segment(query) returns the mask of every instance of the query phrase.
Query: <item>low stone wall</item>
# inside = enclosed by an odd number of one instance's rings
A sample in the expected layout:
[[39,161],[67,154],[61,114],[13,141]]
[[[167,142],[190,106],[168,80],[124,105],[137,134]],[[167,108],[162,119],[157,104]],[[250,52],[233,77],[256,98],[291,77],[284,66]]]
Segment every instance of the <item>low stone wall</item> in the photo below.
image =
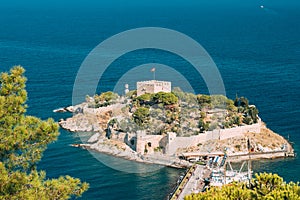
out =
[[244,160],[253,159],[251,160],[266,159],[283,158],[288,156],[289,155],[287,151],[272,151],[270,152],[263,152],[249,155],[250,154],[234,155],[228,155],[228,160],[233,162],[235,161],[240,162],[238,161]]
[[178,148],[185,148],[191,146],[196,146],[196,145],[205,141],[206,141],[206,134],[201,134],[197,135],[188,137],[178,137],[174,138],[174,140],[169,142],[170,147],[173,146],[177,149]]
[[175,153],[178,148],[186,148],[192,146],[196,146],[200,143],[204,143],[210,140],[224,140],[230,138],[241,136],[245,133],[250,132],[260,133],[261,124],[259,121],[259,123],[251,125],[242,126],[226,129],[222,129],[210,131],[197,135],[186,137],[172,137],[169,141],[167,147],[167,154],[171,154]]
[[202,142],[205,142],[211,140],[216,140],[220,139],[220,134],[223,129],[221,129],[217,130],[209,131],[205,133],[206,137],[206,140]]
[[[201,143],[204,143],[210,140],[224,140],[230,138],[241,136],[245,133],[250,132],[260,133],[261,123],[250,125],[242,126],[226,129],[222,129],[210,131],[196,135],[191,136],[187,137],[176,137],[176,133],[170,133],[166,136],[156,135],[146,135],[145,133],[141,134],[137,137],[136,146],[136,151],[143,154],[146,147],[148,153],[152,153],[154,150],[154,148],[160,147],[164,147],[164,153],[169,154],[174,154],[178,148],[187,148],[192,146],[196,146]],[[149,141],[151,143],[151,147],[148,146]]]
[[236,127],[228,129],[221,129],[220,132],[220,140],[224,140],[229,138],[241,136],[243,135],[243,133],[251,132],[260,133],[261,125],[261,123],[258,123],[250,125]]
[[212,140],[219,139],[220,133],[220,131],[218,130],[213,130],[215,131],[211,131],[197,135],[195,135],[187,137],[175,137],[171,139],[173,140],[169,140],[169,143],[167,147],[167,152],[168,154],[172,154],[175,153],[178,148],[186,148],[192,146],[196,146],[201,143],[205,143],[207,141]]

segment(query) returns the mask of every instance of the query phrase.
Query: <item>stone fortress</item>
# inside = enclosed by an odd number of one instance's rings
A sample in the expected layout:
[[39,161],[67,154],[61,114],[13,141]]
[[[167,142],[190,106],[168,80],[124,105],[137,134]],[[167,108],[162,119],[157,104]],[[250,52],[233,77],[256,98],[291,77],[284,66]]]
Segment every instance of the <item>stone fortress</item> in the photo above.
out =
[[137,96],[143,95],[143,94],[147,93],[151,94],[161,92],[171,92],[171,82],[165,81],[151,80],[147,80],[149,81],[143,81],[137,82],[136,87],[137,85]]
[[[243,136],[244,133],[251,132],[256,133],[260,133],[262,124],[260,117],[258,123],[250,125],[238,126],[238,127],[223,129],[218,129],[211,131],[206,131],[205,133],[201,133],[197,135],[193,135],[188,137],[180,137],[175,135],[177,134],[173,132],[169,132],[165,135],[152,135],[146,134],[146,131],[140,130],[135,135],[127,134],[123,141],[135,151],[140,154],[151,154],[156,151],[160,151],[167,155],[171,155],[175,154],[178,148],[187,148],[192,146],[196,146],[199,144],[204,143],[210,140],[223,140],[236,137]],[[136,83],[137,89],[137,97],[146,93],[151,94],[161,92],[171,92],[171,82],[154,80],[149,80],[147,81],[141,81]]]
[[[119,97],[119,100],[113,104],[97,108],[89,107],[89,102],[84,102],[80,104],[55,110],[54,112],[69,112],[74,113],[73,117],[60,120],[59,124],[63,128],[72,132],[90,132],[94,133],[86,142],[88,144],[75,144],[71,146],[87,148],[121,157],[130,160],[134,160],[138,162],[155,163],[170,166],[183,166],[180,159],[179,163],[171,159],[177,159],[181,157],[187,158],[187,154],[203,153],[208,154],[214,151],[221,151],[226,148],[229,154],[238,159],[248,159],[247,155],[242,158],[240,154],[247,151],[247,142],[251,137],[251,144],[256,154],[256,158],[268,158],[294,156],[293,149],[289,142],[282,137],[268,129],[258,116],[257,123],[249,125],[237,125],[231,128],[226,128],[220,127],[203,132],[187,129],[194,132],[190,134],[177,134],[170,129],[161,135],[149,134],[149,130],[136,130],[136,126],[130,127],[126,124],[132,121],[124,121],[123,125],[118,123],[108,123],[113,117],[119,119],[129,117],[133,114],[129,110],[132,102],[123,100],[126,98]],[[137,82],[137,94],[140,95],[147,93],[151,94],[159,92],[171,92],[171,82],[163,81],[151,80]],[[227,113],[227,110],[221,108],[219,109],[205,109],[208,119],[214,115]],[[125,94],[129,92],[128,83],[125,86]],[[160,125],[159,121],[150,128]],[[184,126],[190,128],[189,124],[185,123]]]

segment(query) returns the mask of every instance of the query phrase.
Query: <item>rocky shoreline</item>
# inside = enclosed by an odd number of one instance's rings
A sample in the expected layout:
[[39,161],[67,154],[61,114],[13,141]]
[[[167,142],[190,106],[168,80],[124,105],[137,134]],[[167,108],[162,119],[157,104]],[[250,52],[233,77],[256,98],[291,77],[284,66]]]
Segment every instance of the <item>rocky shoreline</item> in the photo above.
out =
[[[59,124],[62,128],[72,132],[90,132],[94,134],[88,139],[87,144],[77,144],[72,146],[81,147],[90,150],[107,154],[124,159],[142,163],[163,165],[172,167],[181,168],[189,167],[192,164],[186,160],[178,159],[182,153],[186,153],[203,151],[210,152],[221,152],[227,149],[227,155],[230,160],[235,161],[240,161],[249,159],[249,150],[252,154],[250,159],[270,159],[296,156],[292,146],[286,139],[267,128],[257,115],[258,123],[251,126],[248,130],[246,126],[237,126],[232,128],[219,130],[215,133],[211,130],[211,136],[207,133],[200,132],[196,135],[186,136],[177,138],[171,134],[163,135],[148,134],[137,135],[136,123],[129,123],[129,119],[133,118],[137,109],[136,103],[125,97],[117,97],[114,102],[103,106],[95,107],[90,105],[95,105],[95,98],[89,97],[87,101],[78,105],[65,107],[54,110],[54,112],[68,112],[73,113],[72,117],[60,120]],[[211,139],[201,140],[196,144],[193,140],[190,140],[193,145],[185,147],[183,143],[182,147],[171,153],[166,150],[170,144],[171,140],[184,142],[188,137],[192,138],[203,137],[206,133]],[[219,109],[207,110],[207,114],[208,119],[219,118],[225,114],[225,110]],[[168,125],[154,118],[153,125],[147,128],[147,130],[156,129],[162,125]],[[194,112],[191,116],[188,111],[196,109],[188,107],[186,111],[179,109],[188,114],[191,118],[191,122],[194,122],[197,116]],[[183,127],[187,131],[200,131],[199,128],[188,129],[185,121]],[[173,106],[168,106],[166,111],[172,114],[174,110]],[[247,146],[247,141],[251,140],[251,147]],[[152,109],[156,112],[160,111],[156,108]],[[219,135],[222,130],[224,135]],[[228,133],[233,136],[228,137]],[[167,122],[170,124],[175,123],[173,122]],[[217,132],[218,137],[214,136]],[[155,143],[158,146],[154,147]],[[248,108],[255,108],[249,106]],[[205,114],[201,113],[201,116]]]
[[127,147],[121,148],[110,142],[101,140],[96,143],[92,144],[88,143],[84,144],[74,144],[70,145],[72,146],[102,153],[113,156],[123,159],[140,163],[149,164],[161,165],[164,166],[176,168],[187,168],[193,165],[189,162],[184,160],[181,160],[175,157],[168,156],[161,154],[158,153],[150,156],[148,155],[142,155]]
[[[87,143],[81,144],[73,144],[72,146],[81,148],[109,155],[123,159],[140,163],[161,165],[176,168],[186,168],[190,167],[193,163],[180,159],[178,155],[174,156],[166,155],[158,152],[150,155],[144,155],[140,154],[133,150],[124,143],[117,140],[113,140],[105,138],[100,133],[96,133],[90,137]],[[251,159],[251,160],[272,159],[290,157],[294,157],[295,155],[293,149],[288,151],[276,149],[274,150],[269,150],[265,152],[255,153],[250,153],[250,155],[247,151],[233,152],[229,152],[227,155],[229,162],[239,162]],[[217,154],[220,152],[211,152],[207,154]]]
[[97,108],[90,108],[87,103],[83,103],[75,106],[69,106],[67,107],[54,110],[54,112],[68,112],[73,113],[73,117],[72,117],[65,119],[60,119],[59,124],[62,128],[71,132],[103,132],[104,130],[107,126],[107,122],[110,118],[114,110],[119,110],[126,106],[126,104],[118,104],[110,106],[103,107]]
[[[139,154],[127,146],[123,144],[118,141],[114,141],[106,139],[101,139],[94,143],[72,144],[72,146],[110,155],[119,158],[140,163],[148,164],[152,164],[166,166],[176,168],[187,168],[192,167],[193,163],[178,158],[178,156],[171,156],[158,153],[150,155],[143,155]],[[279,150],[275,151],[271,151],[258,153],[238,152],[232,153],[227,154],[228,161],[233,162],[239,162],[251,159],[252,160],[272,159],[276,159],[290,157],[294,157],[295,155],[293,151],[290,152]],[[91,137],[89,141],[94,137],[99,136],[98,132]],[[220,152],[211,152],[208,154],[217,154]]]

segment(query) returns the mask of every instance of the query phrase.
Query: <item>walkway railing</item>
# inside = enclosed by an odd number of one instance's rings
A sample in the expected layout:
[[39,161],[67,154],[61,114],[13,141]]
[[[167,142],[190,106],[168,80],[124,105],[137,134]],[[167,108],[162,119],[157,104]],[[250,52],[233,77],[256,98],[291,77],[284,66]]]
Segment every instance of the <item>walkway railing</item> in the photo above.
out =
[[189,180],[196,168],[196,164],[192,165],[194,166],[191,166],[185,175],[181,182],[178,186],[177,188],[171,197],[170,200],[177,200],[182,191],[188,182]]

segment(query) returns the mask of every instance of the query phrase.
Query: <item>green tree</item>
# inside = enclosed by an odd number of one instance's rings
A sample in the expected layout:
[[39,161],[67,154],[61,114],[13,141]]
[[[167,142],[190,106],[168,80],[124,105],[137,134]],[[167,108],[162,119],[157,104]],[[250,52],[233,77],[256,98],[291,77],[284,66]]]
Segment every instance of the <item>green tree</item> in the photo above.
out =
[[249,102],[247,98],[243,97],[236,97],[234,103],[234,105],[237,107],[241,107],[239,106],[246,108],[249,106]]
[[200,113],[200,118],[205,119],[207,115],[206,112],[202,111]]
[[232,117],[233,123],[234,124],[235,124],[239,126],[241,125],[241,117],[238,115],[236,115]]
[[204,121],[201,117],[198,123],[198,127],[200,128],[200,132],[202,132],[203,134],[203,132],[208,130],[209,128],[209,124],[204,122]]
[[226,104],[227,110],[228,110],[232,112],[237,112],[237,108],[234,104],[234,101],[230,99],[227,99]]
[[[208,130],[211,131],[212,131],[218,128],[218,123],[216,122],[212,122],[214,123],[209,124]],[[207,125],[206,124],[206,126],[207,126]]]
[[276,174],[266,173],[255,174],[255,177],[251,180],[250,184],[246,183],[234,183],[226,185],[222,187],[213,187],[209,190],[205,192],[196,194],[187,195],[184,199],[187,200],[211,199],[226,200],[232,199],[247,200],[257,199],[262,200],[296,200],[300,199],[300,188],[299,183],[294,183],[292,182],[288,183],[284,182],[282,178]]
[[152,100],[152,95],[148,93],[144,93],[146,94],[141,95],[136,98],[141,104],[146,104],[144,103],[148,102]]
[[242,122],[248,125],[254,124],[253,123],[253,121],[251,117],[247,116],[248,117],[244,117],[242,121],[244,121]]
[[227,104],[228,98],[226,96],[222,95],[212,95],[211,98],[211,103],[214,108],[220,108],[225,109]]
[[150,112],[149,108],[143,107],[139,107],[133,114],[134,121],[140,126],[142,126],[147,122],[148,122],[150,114]]
[[109,101],[116,100],[118,98],[118,94],[114,93],[111,91],[106,91],[108,92],[101,93],[100,98],[102,101],[111,102]]
[[99,95],[95,95],[94,98],[95,102],[95,106],[96,108],[99,107],[107,106],[114,102],[114,101],[118,99],[118,94],[112,92],[112,91],[109,91],[102,93]]
[[211,102],[212,102],[211,100],[211,96],[207,95],[197,95],[197,98],[199,105],[201,108],[206,106],[210,106]]
[[159,92],[153,95],[153,101],[158,104],[161,103],[163,103],[165,105],[170,105],[177,104],[178,102],[178,97],[173,94],[174,93]]
[[254,123],[257,123],[258,119],[258,115],[259,111],[258,110],[255,106],[251,106],[250,108],[249,106],[248,113],[252,119]]
[[10,73],[1,73],[0,80],[0,199],[66,199],[74,196],[80,196],[88,187],[88,183],[81,183],[80,180],[67,176],[49,180],[45,180],[45,172],[37,172],[36,165],[40,160],[48,144],[56,140],[59,134],[58,130],[60,126],[51,119],[43,120],[36,117],[26,115],[26,107],[27,93],[25,89],[26,78],[23,75],[25,71],[21,66],[11,68]]

